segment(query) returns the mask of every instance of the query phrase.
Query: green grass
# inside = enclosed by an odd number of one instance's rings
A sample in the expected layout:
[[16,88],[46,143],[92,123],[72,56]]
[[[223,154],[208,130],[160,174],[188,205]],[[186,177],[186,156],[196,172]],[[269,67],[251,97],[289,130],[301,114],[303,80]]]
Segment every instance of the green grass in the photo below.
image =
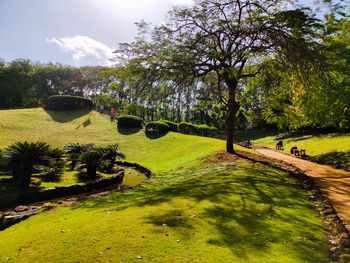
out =
[[[208,262],[328,262],[328,241],[323,231],[322,222],[312,203],[307,199],[298,182],[288,176],[286,172],[248,161],[240,161],[224,163],[203,159],[208,154],[224,148],[223,141],[208,138],[171,133],[159,138],[147,138],[143,132],[120,131],[106,119],[92,113],[89,128],[102,137],[92,137],[87,133],[80,133],[81,143],[94,142],[98,144],[118,142],[130,161],[136,161],[152,169],[155,173],[152,178],[136,190],[114,193],[104,197],[80,203],[73,206],[56,208],[31,217],[24,221],[0,232],[0,261],[19,262]],[[74,127],[86,115],[61,125]],[[58,146],[74,140],[74,134],[69,133],[67,141],[62,138]]]
[[271,148],[275,148],[275,144],[279,141],[282,140],[284,144],[284,152],[290,152],[291,147],[297,146],[300,149],[306,149],[306,154],[311,157],[308,159],[321,164],[331,165],[337,168],[350,170],[350,134],[338,133],[324,134],[313,131],[300,131],[280,133],[273,131],[265,131],[259,130],[257,131],[237,132],[236,137],[238,141],[252,140],[255,146],[263,146]]
[[[214,151],[225,148],[225,142],[221,140],[197,136],[193,136],[170,132],[165,136],[157,138],[148,138],[142,130],[118,129],[115,123],[111,123],[108,117],[102,117],[98,112],[90,112],[78,111],[72,112],[46,111],[40,108],[35,109],[13,110],[4,110],[0,111],[0,148],[4,148],[14,142],[26,140],[31,141],[35,141],[39,140],[47,142],[52,146],[59,147],[71,142],[88,143],[94,143],[97,145],[104,145],[117,142],[121,145],[120,151],[126,154],[128,161],[138,162],[146,166],[150,167],[155,171],[171,169],[193,161]],[[237,148],[242,149],[238,145]]]
[[289,152],[292,146],[296,146],[300,149],[306,149],[308,155],[313,156],[323,154],[334,151],[350,151],[350,134],[335,133],[327,134],[321,134],[316,132],[304,131],[290,132],[282,133],[278,134],[277,132],[269,131],[255,131],[251,132],[239,132],[237,136],[239,140],[247,140],[249,139],[253,141],[254,145],[260,146],[264,146],[274,148],[276,143],[281,140],[283,141],[284,145],[284,151]]
[[[0,233],[0,259],[8,258],[19,262],[25,261],[38,262],[69,262],[72,257],[81,262],[136,262],[138,254],[147,262],[328,262],[327,240],[323,232],[321,222],[311,202],[306,199],[298,184],[283,172],[245,161],[232,164],[199,164],[184,168],[172,173],[158,174],[152,182],[135,191],[113,194],[106,197],[83,203],[70,207],[61,208],[35,216]],[[173,182],[165,185],[166,178]]]

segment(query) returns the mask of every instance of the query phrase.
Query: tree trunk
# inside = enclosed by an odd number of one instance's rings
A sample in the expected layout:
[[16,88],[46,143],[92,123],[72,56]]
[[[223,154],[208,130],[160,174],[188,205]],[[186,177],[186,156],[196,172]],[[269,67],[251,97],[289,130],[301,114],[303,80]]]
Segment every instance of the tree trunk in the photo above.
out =
[[228,114],[226,120],[226,151],[230,153],[234,153],[234,148],[233,143],[234,139],[233,135],[234,129],[234,122],[236,117],[237,111],[238,111],[240,106],[238,102],[236,100],[235,95],[238,82],[237,81],[234,77],[230,77],[228,72],[225,72],[224,77],[226,85],[227,84],[229,92],[228,105]]
[[93,180],[97,179],[96,178],[96,169],[97,171],[96,167],[90,166],[92,167],[87,167],[87,173],[89,178]]

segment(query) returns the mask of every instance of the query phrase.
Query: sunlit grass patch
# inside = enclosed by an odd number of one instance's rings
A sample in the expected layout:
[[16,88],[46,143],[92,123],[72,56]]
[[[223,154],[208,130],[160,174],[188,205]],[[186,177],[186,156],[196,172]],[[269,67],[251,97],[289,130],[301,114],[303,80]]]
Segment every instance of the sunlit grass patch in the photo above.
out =
[[[234,163],[224,163],[202,167],[190,166],[171,172],[164,178],[159,175],[141,188],[135,191],[111,194],[105,197],[81,203],[71,207],[62,208],[33,217],[0,233],[0,241],[7,246],[0,246],[1,259],[7,257],[11,259],[41,262],[69,261],[72,256],[82,262],[105,262],[112,261],[135,262],[140,255],[143,260],[156,262],[328,262],[328,249],[327,240],[322,229],[322,223],[311,202],[306,199],[298,183],[284,172],[261,165],[245,161]],[[26,236],[21,233],[25,230]]]

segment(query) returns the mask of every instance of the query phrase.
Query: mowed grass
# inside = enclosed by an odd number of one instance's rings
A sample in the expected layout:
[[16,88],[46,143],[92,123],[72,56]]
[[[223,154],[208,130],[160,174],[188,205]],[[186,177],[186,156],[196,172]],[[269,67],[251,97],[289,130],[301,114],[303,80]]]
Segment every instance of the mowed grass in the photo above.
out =
[[[89,143],[93,143],[97,145],[106,145],[112,143],[119,143],[121,147],[120,151],[126,154],[128,161],[138,162],[151,168],[155,171],[164,169],[168,170],[190,162],[217,150],[225,149],[225,142],[221,140],[197,136],[192,136],[170,132],[165,136],[157,138],[150,138],[146,137],[144,131],[140,130],[118,129],[115,122],[111,123],[108,117],[103,116],[96,112],[76,111],[46,111],[40,108],[33,109],[9,110],[0,110],[0,148],[3,148],[16,141],[36,141],[38,140],[48,142],[51,146],[60,147],[70,142]],[[237,146],[238,150],[243,148]]]
[[325,134],[321,134],[316,132],[304,131],[306,132],[301,131],[280,133],[270,131],[249,131],[245,132],[238,132],[237,135],[238,139],[243,141],[249,139],[253,141],[254,145],[275,148],[275,144],[282,139],[284,146],[284,151],[289,152],[292,147],[296,146],[300,149],[305,149],[308,151],[306,153],[311,156],[315,156],[335,151],[350,151],[350,134],[338,133]]
[[[105,117],[92,112],[89,126],[75,128],[90,115],[83,115],[66,122],[56,122],[51,119],[45,119],[57,127],[43,129],[41,138],[56,146],[61,146],[68,142],[95,143],[99,145],[118,142],[130,161],[136,161],[152,169],[155,173],[152,178],[136,190],[116,193],[69,207],[58,207],[31,217],[24,221],[0,232],[0,261],[19,262],[294,262],[329,262],[328,253],[328,242],[323,230],[322,222],[312,203],[307,199],[298,182],[291,178],[286,172],[248,161],[241,161],[222,163],[204,157],[213,152],[224,149],[225,142],[216,139],[172,133],[158,138],[149,138],[141,131],[120,130]],[[33,109],[32,115],[42,115],[43,118],[33,118],[34,125],[27,124],[26,129],[29,130],[40,125],[49,126],[43,119],[48,114],[40,109]],[[7,124],[22,135],[21,139],[32,140],[35,133],[24,133],[13,123]],[[9,145],[5,141],[1,135],[2,146]],[[68,134],[61,133],[60,129],[65,129]],[[0,110],[0,122],[4,115]],[[11,132],[5,130],[9,137]],[[72,133],[76,128],[77,134]]]
[[[194,163],[190,166],[171,173],[159,174],[147,184],[135,191],[114,194],[70,207],[62,207],[32,217],[20,223],[0,232],[0,260],[18,262],[180,262],[328,262],[328,243],[323,231],[321,221],[311,202],[306,199],[297,182],[281,171],[246,161],[240,161],[235,163]],[[177,179],[171,183],[166,184],[164,178]],[[162,184],[156,178],[163,178]]]
[[306,149],[306,153],[309,157],[309,160],[322,164],[330,165],[336,168],[350,170],[350,133],[339,133],[321,134],[314,131],[303,131],[287,132],[279,134],[274,131],[260,131],[237,132],[237,139],[240,141],[252,140],[255,146],[262,146],[271,148],[275,148],[276,143],[279,141],[283,141],[284,147],[284,152],[290,152],[290,149],[295,146],[301,149]]

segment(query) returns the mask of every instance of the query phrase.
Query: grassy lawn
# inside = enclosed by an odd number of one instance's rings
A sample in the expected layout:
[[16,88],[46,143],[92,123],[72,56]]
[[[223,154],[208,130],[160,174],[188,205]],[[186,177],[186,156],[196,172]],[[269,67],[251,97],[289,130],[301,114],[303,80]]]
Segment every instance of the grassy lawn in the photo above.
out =
[[350,134],[333,133],[331,134],[321,134],[310,131],[287,132],[282,134],[272,131],[254,131],[252,132],[249,131],[245,132],[237,132],[237,139],[240,141],[245,141],[249,139],[253,141],[254,145],[259,146],[263,146],[273,148],[278,141],[282,140],[284,144],[284,152],[290,152],[291,147],[296,146],[300,149],[306,149],[306,154],[310,156],[310,160],[323,164],[327,164],[339,168],[350,170]]
[[[0,232],[0,261],[20,262],[172,262],[328,262],[328,242],[323,230],[322,222],[312,203],[306,199],[300,185],[285,172],[248,161],[223,162],[202,158],[213,152],[223,149],[225,145],[223,141],[208,138],[171,133],[159,138],[147,138],[142,131],[119,131],[108,119],[93,113],[90,117],[90,125],[83,128],[94,130],[94,137],[86,131],[77,136],[73,133],[69,133],[66,140],[60,137],[60,142],[52,141],[47,128],[43,135],[49,143],[59,146],[78,138],[81,143],[93,142],[100,145],[118,141],[130,161],[136,161],[152,169],[156,174],[142,186],[133,191],[114,193],[104,197],[67,207],[60,207],[39,214]],[[71,126],[71,130],[88,116],[82,116],[69,122],[56,124],[58,129],[62,126]],[[38,114],[47,114],[40,109],[36,109]],[[21,139],[33,139],[24,134]],[[0,110],[0,121],[3,116]]]

